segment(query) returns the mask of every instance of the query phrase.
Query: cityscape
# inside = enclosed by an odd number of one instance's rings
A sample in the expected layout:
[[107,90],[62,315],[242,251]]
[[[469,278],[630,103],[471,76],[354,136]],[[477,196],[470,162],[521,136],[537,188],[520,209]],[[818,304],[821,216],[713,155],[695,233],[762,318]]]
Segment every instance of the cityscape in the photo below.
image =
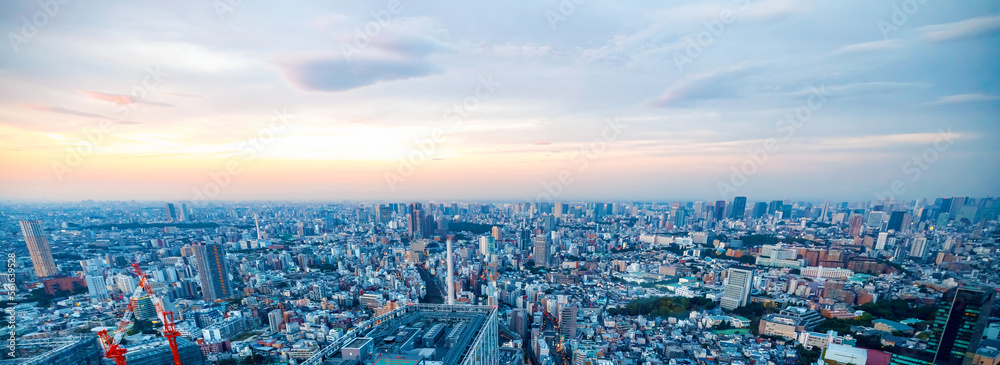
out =
[[[127,364],[203,363],[585,365],[610,364],[811,364],[819,361],[850,364],[984,364],[999,359],[1000,305],[994,305],[1000,273],[998,259],[1000,198],[949,197],[932,200],[823,203],[751,200],[738,196],[730,201],[592,203],[280,202],[81,202],[6,205],[1,229],[8,259],[4,317],[12,335],[4,364],[94,364],[112,361],[103,342],[121,329],[126,336],[120,345]],[[133,320],[121,322],[126,311]]]
[[84,3],[70,0],[9,0],[0,6],[0,166],[0,253],[7,258],[0,288],[1,365],[1000,365],[1000,29],[1000,1],[938,1],[678,0],[674,1],[522,0],[487,2],[384,0],[368,2],[201,0]]

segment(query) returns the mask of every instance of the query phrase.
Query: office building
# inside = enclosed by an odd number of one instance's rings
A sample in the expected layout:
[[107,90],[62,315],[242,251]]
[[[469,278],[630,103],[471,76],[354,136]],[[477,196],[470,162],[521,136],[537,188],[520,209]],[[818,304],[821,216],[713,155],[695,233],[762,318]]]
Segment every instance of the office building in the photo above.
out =
[[728,273],[724,290],[723,297],[720,302],[720,306],[725,309],[730,310],[745,306],[749,300],[749,295],[753,280],[754,273],[752,268],[744,266],[733,266],[728,269]]
[[714,220],[719,221],[723,220],[725,217],[726,201],[722,200],[716,202],[715,206],[714,215]]
[[949,289],[942,297],[934,321],[930,326],[931,335],[928,341],[928,349],[935,352],[933,363],[940,365],[958,365],[963,363],[966,358],[972,358],[977,350],[994,304],[996,293],[995,288],[964,286]]
[[283,317],[281,309],[276,309],[269,312],[267,316],[268,320],[269,328],[271,332],[280,332],[281,328],[281,324],[283,324]]
[[559,333],[567,339],[575,339],[577,330],[577,314],[578,310],[576,306],[565,306],[560,310],[559,321]]
[[928,251],[927,239],[922,233],[912,238],[910,252],[909,257],[914,258],[921,259],[925,257]]
[[86,283],[88,290],[88,296],[94,301],[106,301],[110,300],[110,296],[104,276],[96,272],[90,271],[85,276]]
[[874,212],[870,212],[868,216],[867,227],[870,228],[876,229],[880,227],[882,223],[885,212],[875,211]]
[[52,277],[58,275],[58,270],[54,262],[49,244],[42,229],[40,221],[34,220],[32,221],[20,221],[20,227],[29,251],[35,274],[40,278]]
[[231,298],[233,294],[229,277],[229,273],[224,250],[221,244],[210,244],[206,245],[199,245],[193,246],[198,267],[198,274],[201,282],[202,292],[204,299],[209,302],[218,300]]
[[526,309],[520,308],[515,308],[508,313],[508,326],[512,332],[517,333],[522,339],[526,339],[528,334],[528,318],[529,314]]
[[133,307],[133,312],[136,319],[151,321],[157,319],[157,312],[151,297],[147,296],[143,296],[143,297],[131,299],[131,303]]
[[852,214],[849,219],[849,231],[848,233],[850,237],[855,237],[859,236],[863,227],[863,217],[859,214]]
[[177,214],[175,209],[175,205],[172,203],[165,203],[165,219],[168,221],[173,222],[177,220]]
[[754,208],[752,214],[752,218],[756,219],[763,217],[766,213],[767,215],[768,204],[765,202],[757,202],[754,206]]
[[548,267],[550,263],[549,261],[551,252],[549,236],[548,234],[539,234],[534,239],[534,245],[533,258],[536,267]]
[[746,205],[747,199],[746,197],[735,197],[733,201],[732,208],[732,212],[731,217],[735,220],[742,220],[744,217],[746,209]]

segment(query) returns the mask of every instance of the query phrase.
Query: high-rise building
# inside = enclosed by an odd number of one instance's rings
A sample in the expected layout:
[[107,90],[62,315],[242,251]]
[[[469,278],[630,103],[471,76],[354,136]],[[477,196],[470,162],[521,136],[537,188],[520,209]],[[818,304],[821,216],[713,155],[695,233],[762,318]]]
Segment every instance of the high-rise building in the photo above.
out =
[[921,259],[925,257],[928,251],[927,239],[923,234],[919,234],[912,238],[910,252],[909,256],[915,258],[919,258]]
[[724,219],[725,215],[726,201],[722,200],[718,200],[715,205],[714,218],[716,221],[720,221]]
[[269,312],[268,315],[269,328],[271,332],[280,332],[281,325],[283,321],[282,311],[280,309],[276,309]]
[[41,226],[40,221],[34,220],[32,221],[20,221],[20,227],[29,251],[30,256],[36,275],[40,278],[56,276],[59,273],[52,256],[51,250]]
[[529,315],[526,309],[520,308],[515,308],[509,312],[508,325],[512,332],[514,332],[521,336],[522,339],[526,339],[528,328],[528,317]]
[[752,214],[752,218],[756,219],[762,217],[767,213],[768,205],[766,202],[757,202],[754,206],[754,208]]
[[536,266],[541,267],[549,267],[550,247],[549,234],[540,234],[535,237],[534,242],[533,258]]
[[934,321],[930,327],[932,334],[928,340],[928,351],[934,352],[933,363],[940,365],[958,365],[963,363],[966,359],[974,356],[987,325],[997,291],[993,288],[964,286],[960,286],[947,291],[940,302]]
[[180,206],[179,215],[179,221],[184,222],[188,220],[189,219],[188,214],[188,209],[186,203],[182,203]]
[[230,283],[228,267],[225,258],[225,253],[221,244],[210,244],[206,245],[199,245],[193,246],[195,250],[195,255],[198,266],[198,273],[202,288],[204,299],[211,302],[217,300],[231,298],[233,294]]
[[416,202],[409,205],[407,220],[407,226],[408,232],[411,237],[424,237],[423,227],[424,229],[424,215],[421,204]]
[[559,322],[559,333],[567,339],[575,339],[577,330],[577,314],[578,310],[576,306],[571,305],[569,306],[563,306],[560,311]]
[[734,220],[742,220],[744,217],[746,209],[746,205],[747,197],[735,197],[733,201],[732,208],[732,215],[731,215]]
[[876,229],[880,227],[885,213],[880,211],[874,211],[869,213],[867,224],[867,227]]
[[678,209],[678,210],[673,211],[672,216],[673,214],[674,222],[675,226],[681,228],[685,226],[686,224],[686,210],[682,209]]
[[884,249],[887,242],[888,236],[888,232],[880,232],[876,241],[874,248],[876,250],[882,250]]
[[177,220],[177,216],[175,208],[175,205],[172,203],[165,203],[165,219],[172,222]]
[[503,240],[502,230],[501,227],[497,226],[493,226],[492,229],[492,236],[495,242],[499,245]]
[[862,229],[863,223],[863,217],[859,214],[852,214],[849,219],[849,233],[848,231],[850,237],[855,237],[859,236]]
[[136,299],[131,299],[131,303],[133,307],[133,311],[136,319],[143,320],[155,320],[157,315],[156,309],[150,296],[144,296]]
[[724,290],[723,297],[720,302],[720,306],[725,309],[730,310],[745,306],[749,300],[749,295],[753,280],[754,272],[752,268],[744,266],[734,266],[729,268],[726,280],[726,284]]
[[772,215],[781,210],[782,204],[783,206],[783,201],[781,200],[777,200],[770,202],[768,208],[768,213]]
[[91,299],[95,301],[105,301],[110,300],[110,296],[104,276],[96,272],[92,271],[85,275],[86,284],[88,289],[88,294]]
[[887,227],[888,230],[893,230],[897,232],[901,231],[903,220],[903,218],[906,213],[905,211],[895,211],[890,214],[890,218]]
[[966,197],[951,197],[951,203],[948,210],[949,216],[953,218],[957,216],[966,203]]

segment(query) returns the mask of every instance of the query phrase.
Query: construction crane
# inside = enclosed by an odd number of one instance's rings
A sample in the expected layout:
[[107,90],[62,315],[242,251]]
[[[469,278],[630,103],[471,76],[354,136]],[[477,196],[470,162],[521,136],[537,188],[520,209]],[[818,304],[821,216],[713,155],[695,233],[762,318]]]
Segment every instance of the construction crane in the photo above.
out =
[[162,300],[154,292],[148,283],[147,276],[140,268],[138,264],[133,264],[134,272],[141,278],[140,285],[146,292],[153,302],[158,316],[163,324],[162,335],[167,339],[173,355],[174,365],[182,365],[179,354],[176,338],[181,335],[175,326],[173,315],[173,311],[165,311]]
[[107,329],[102,329],[98,334],[105,352],[105,357],[115,360],[116,365],[127,365],[126,360],[124,356],[127,350],[119,345],[125,334],[126,329],[131,322],[134,310],[134,305],[143,293],[146,279],[142,275],[139,285],[131,295],[129,299],[128,305],[119,322],[113,337],[108,333]]
[[165,311],[161,299],[153,291],[149,285],[147,277],[137,264],[133,264],[133,270],[140,279],[139,284],[129,299],[129,303],[112,338],[105,328],[98,332],[106,357],[114,360],[117,365],[127,365],[125,357],[126,349],[120,346],[120,342],[124,337],[127,326],[131,323],[135,304],[144,292],[153,300],[159,318],[163,323],[162,335],[168,340],[173,355],[174,365],[181,365],[176,338],[181,334],[176,330],[172,311]]

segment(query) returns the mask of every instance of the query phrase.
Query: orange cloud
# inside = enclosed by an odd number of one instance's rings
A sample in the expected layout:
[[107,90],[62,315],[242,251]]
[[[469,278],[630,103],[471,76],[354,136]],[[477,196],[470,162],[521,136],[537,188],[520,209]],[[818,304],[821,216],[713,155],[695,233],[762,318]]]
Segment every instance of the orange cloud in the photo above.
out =
[[113,94],[94,91],[86,91],[81,91],[81,93],[89,98],[97,100],[106,101],[112,102],[118,104],[132,104],[136,102],[130,97],[132,96],[117,94]]

